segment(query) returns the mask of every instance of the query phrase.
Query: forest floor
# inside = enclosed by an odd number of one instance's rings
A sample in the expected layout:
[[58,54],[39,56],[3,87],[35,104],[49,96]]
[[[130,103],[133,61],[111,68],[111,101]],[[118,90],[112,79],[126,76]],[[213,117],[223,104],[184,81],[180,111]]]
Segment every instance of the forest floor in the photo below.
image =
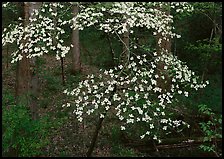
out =
[[[41,81],[39,92],[38,103],[39,107],[38,111],[39,117],[50,115],[52,121],[61,121],[62,123],[60,127],[52,127],[49,133],[50,144],[43,151],[46,156],[85,156],[91,141],[91,136],[93,133],[98,119],[97,117],[90,119],[87,118],[88,122],[84,120],[84,122],[80,123],[77,120],[73,113],[70,113],[74,110],[67,111],[62,109],[62,105],[64,96],[63,91],[68,85],[62,86],[61,74],[60,65],[60,61],[57,61],[54,56],[49,55],[50,56],[44,56],[44,59],[41,60],[47,63],[41,69],[40,79]],[[101,132],[98,137],[98,141],[92,155],[95,156],[111,156],[111,143],[107,141],[111,131],[112,124],[105,119]],[[65,77],[66,82],[70,82],[71,85],[76,84],[87,75],[91,73],[98,73],[99,69],[93,66],[82,65],[81,74],[77,74],[78,78],[76,76],[71,76],[69,69],[68,66],[72,65],[71,64],[71,59],[67,57],[64,61]],[[2,64],[3,72],[2,71],[3,83],[3,90],[8,89],[14,96],[15,92],[15,85],[16,81],[15,77],[16,73],[15,64],[10,64],[10,60],[8,64],[4,61]],[[91,124],[88,123],[91,121]],[[69,76],[72,77],[67,78]]]
[[[87,116],[82,123],[78,122],[74,114],[72,114],[73,110],[62,108],[62,105],[66,100],[62,91],[68,87],[71,88],[75,86],[80,80],[85,79],[86,75],[94,73],[97,74],[100,70],[96,67],[83,64],[81,73],[74,76],[70,74],[71,59],[67,56],[64,61],[64,67],[66,79],[66,85],[62,86],[60,61],[57,61],[55,57],[49,54],[42,59],[42,63],[40,75],[40,87],[38,101],[38,113],[40,117],[47,115],[51,116],[51,122],[61,122],[61,126],[53,127],[49,131],[49,145],[44,149],[43,149],[45,156],[50,156],[52,157],[57,156],[64,157],[68,156],[71,157],[78,156],[82,157],[85,156],[88,150],[92,136],[95,130],[96,123],[98,122],[98,116]],[[199,151],[197,147],[180,148],[177,150],[163,150],[159,152],[155,150],[150,152],[141,152],[139,148],[128,147],[121,141],[128,140],[120,132],[119,121],[113,118],[113,112],[109,112],[104,121],[95,147],[92,156],[97,157],[103,157],[130,156],[132,157],[137,156],[149,156],[147,157],[164,156],[174,157],[183,156],[213,156],[210,154]],[[7,68],[6,59],[2,64],[3,90],[10,90],[14,95],[15,79],[15,66],[9,63]]]

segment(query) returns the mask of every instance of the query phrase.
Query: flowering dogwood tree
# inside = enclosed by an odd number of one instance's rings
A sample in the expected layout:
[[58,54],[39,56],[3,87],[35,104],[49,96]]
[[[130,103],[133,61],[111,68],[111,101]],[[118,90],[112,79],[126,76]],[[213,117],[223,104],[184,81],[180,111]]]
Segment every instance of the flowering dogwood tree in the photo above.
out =
[[[130,3],[120,3],[116,3],[102,4],[102,3],[86,7],[82,5],[83,9],[77,17],[79,21],[73,28],[77,27],[81,30],[92,25],[97,26],[101,30],[119,35],[127,32],[127,24],[130,28],[130,33],[133,33],[133,28],[140,27],[145,27],[153,30],[153,35],[161,34],[162,35],[158,42],[161,49],[161,53],[151,52],[139,56],[132,51],[129,52],[127,62],[111,69],[107,70],[101,70],[100,75],[88,75],[86,80],[80,82],[77,88],[70,90],[65,89],[64,93],[71,97],[71,100],[64,104],[63,107],[70,107],[73,111],[79,121],[82,122],[84,114],[90,115],[93,113],[98,113],[101,119],[105,118],[107,110],[115,109],[116,115],[121,122],[120,130],[126,130],[126,128],[134,124],[140,124],[145,123],[146,131],[140,135],[141,140],[147,136],[161,143],[160,139],[165,134],[174,128],[178,129],[181,125],[190,126],[184,121],[175,119],[169,116],[170,112],[175,113],[172,109],[172,105],[178,95],[188,97],[191,91],[197,90],[206,86],[209,82],[200,81],[193,71],[189,70],[187,66],[176,57],[168,53],[168,51],[160,45],[162,40],[169,40],[174,37],[180,38],[181,37],[172,31],[174,28],[170,25],[173,21],[173,16],[165,13],[166,7],[175,8],[176,12],[191,11],[191,7],[186,3],[170,3],[168,6],[167,3],[146,3],[142,2]],[[162,78],[162,82],[167,83],[166,75],[170,78],[171,82],[170,89],[161,88],[158,82],[158,78]],[[157,67],[159,63],[163,63],[163,69],[167,71],[162,71]],[[133,45],[129,50],[133,50],[137,47]],[[96,7],[98,5],[101,7]]]
[[[153,36],[161,35],[158,40],[158,44],[161,48],[161,52],[150,52],[139,55],[133,51],[138,47],[145,48],[141,46],[132,45],[128,48],[127,60],[123,63],[109,70],[101,70],[100,75],[88,75],[86,79],[80,82],[77,87],[72,90],[64,90],[65,95],[72,97],[61,107],[67,107],[73,111],[79,121],[82,122],[84,114],[90,115],[93,113],[98,113],[100,120],[105,119],[107,111],[114,109],[117,117],[121,122],[120,129],[125,130],[133,124],[141,125],[144,123],[146,131],[138,136],[142,139],[147,136],[159,142],[166,132],[168,132],[174,128],[178,129],[181,125],[190,126],[184,121],[176,119],[168,115],[172,112],[172,105],[178,95],[188,97],[191,91],[195,91],[206,86],[209,82],[200,81],[193,71],[189,70],[187,66],[176,57],[169,53],[169,51],[161,45],[162,40],[168,41],[175,37],[180,38],[180,36],[174,32],[175,28],[172,27],[173,17],[171,14],[167,15],[166,10],[171,9],[178,13],[192,11],[192,7],[187,3],[181,2],[182,3],[173,2],[169,3],[163,2],[108,2],[104,3],[79,3],[80,10],[78,14],[69,20],[62,20],[62,18],[58,18],[58,27],[54,28],[52,17],[57,16],[57,13],[53,12],[51,5],[66,9],[62,3],[44,4],[41,10],[35,12],[36,15],[32,22],[24,28],[20,24],[15,26],[11,31],[3,34],[3,44],[16,42],[19,48],[12,54],[13,58],[12,63],[24,58],[19,52],[24,49],[25,54],[25,58],[31,58],[47,53],[51,50],[56,51],[56,58],[59,59],[67,54],[71,46],[65,46],[62,36],[66,32],[61,28],[65,25],[69,25],[73,29],[83,30],[87,27],[93,26],[107,33],[116,34],[121,41],[120,35],[128,31],[132,34],[134,33],[134,28],[144,27],[152,31]],[[167,83],[167,75],[171,81],[169,89],[165,89],[158,84],[158,79],[162,79],[162,82]],[[58,42],[55,47],[52,42],[52,31]],[[25,38],[29,37],[28,44],[21,43],[25,32]],[[157,67],[159,63],[163,63],[163,72]],[[51,14],[41,14],[47,12]]]

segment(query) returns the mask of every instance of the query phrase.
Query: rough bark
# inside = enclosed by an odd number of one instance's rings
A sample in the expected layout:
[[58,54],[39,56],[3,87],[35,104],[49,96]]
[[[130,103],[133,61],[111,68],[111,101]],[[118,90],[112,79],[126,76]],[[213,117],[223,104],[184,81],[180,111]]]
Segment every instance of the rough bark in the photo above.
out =
[[[26,58],[26,54],[22,51],[23,60],[17,62],[16,81],[16,100],[17,104],[23,104],[29,106],[31,111],[32,117],[32,119],[37,119],[37,99],[39,86],[38,82],[39,83],[38,79],[37,72],[33,71],[35,70],[35,66],[36,60],[35,58],[30,59]],[[23,6],[24,12],[24,16],[23,14],[24,20],[24,27],[26,27],[29,23],[29,18],[32,14],[33,10],[39,8],[41,3],[33,2],[24,2],[24,8]],[[24,39],[24,43],[26,43],[28,39]]]
[[[81,71],[81,67],[80,54],[79,39],[79,31],[80,30],[76,29],[72,31],[72,42],[73,46],[72,51],[72,74],[76,74],[76,73]],[[77,4],[74,4],[73,9],[73,17],[76,17],[78,13],[78,11],[79,9]]]

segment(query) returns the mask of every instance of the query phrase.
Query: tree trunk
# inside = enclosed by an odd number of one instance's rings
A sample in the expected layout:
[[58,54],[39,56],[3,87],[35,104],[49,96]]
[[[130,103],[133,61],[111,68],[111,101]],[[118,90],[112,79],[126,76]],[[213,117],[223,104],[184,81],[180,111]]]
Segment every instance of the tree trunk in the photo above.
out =
[[[56,37],[56,32],[54,31],[52,35],[53,35],[52,38],[52,42],[55,47],[56,47],[57,43],[57,41],[55,37]],[[57,26],[57,17],[54,16],[53,20],[54,28],[58,27]],[[57,11],[57,7],[56,7],[53,5],[52,4],[52,9],[55,14]]]
[[7,59],[6,58],[7,62],[6,68],[8,69],[9,59],[9,46],[7,44],[6,47]]
[[[96,127],[93,137],[91,141],[91,144],[86,155],[87,157],[91,157],[93,151],[97,140],[98,135],[102,126],[102,123],[104,119],[106,116],[106,115],[109,110],[105,111],[104,114],[103,112],[104,118],[99,118],[99,120]],[[117,90],[117,86],[115,84],[113,90],[111,93],[110,98],[109,96],[109,101],[112,101],[113,96]]]
[[[157,65],[157,73],[159,76],[159,78],[157,80],[158,85],[162,90],[164,92],[169,91],[171,86],[171,80],[167,73],[167,70],[164,69],[165,63],[163,62],[159,62]],[[172,53],[171,52],[171,39],[168,35],[167,39],[169,40],[165,40],[162,38],[164,38],[161,33],[157,33],[156,38],[156,49],[158,56],[160,56],[165,53],[168,54]],[[165,12],[167,16],[170,15],[170,10],[166,11]],[[165,81],[160,77],[163,76],[165,77]],[[162,39],[160,45],[158,43],[160,39]],[[166,50],[166,52],[162,51],[165,50]]]
[[[38,117],[38,104],[37,106],[38,100],[39,89],[39,85],[40,81],[39,83],[38,73],[35,68],[36,66],[37,68],[36,63],[36,56],[35,58],[31,58],[30,60],[31,72],[32,70],[31,75],[31,81],[30,90],[31,96],[30,101],[31,99],[30,104],[30,108],[33,121],[34,119],[35,121]],[[29,11],[29,16],[32,17],[32,12],[33,14],[34,9],[36,9],[40,8],[41,4],[40,2],[30,2]]]
[[[87,157],[91,157],[93,151],[96,143],[99,132],[102,126],[102,121],[103,123],[104,118],[99,118],[99,120],[96,127],[94,134],[92,139],[91,144],[88,151],[86,155]],[[105,116],[106,116],[106,113],[102,114]]]
[[[79,32],[78,28],[74,30],[72,30],[72,42],[73,46],[72,51],[72,74],[75,74],[81,71],[80,53],[79,40]],[[73,9],[73,17],[76,17],[78,15],[78,11],[79,9],[77,4],[74,4]],[[76,23],[75,21],[72,23]]]
[[[16,103],[19,104],[24,104],[28,105],[28,93],[30,84],[30,80],[31,76],[30,75],[30,65],[29,58],[28,60],[25,56],[25,54],[22,50],[22,53],[21,53],[23,57],[22,60],[17,62],[16,79]],[[28,24],[29,16],[29,4],[26,2],[24,2],[24,4],[23,9],[24,9],[23,13],[24,23],[24,27]],[[26,43],[26,39],[25,38],[24,43]]]
[[62,73],[61,71],[62,75],[62,85],[65,86],[65,77],[64,70],[63,57],[60,57],[61,65],[61,69]]
[[[38,89],[39,89],[37,72],[34,71],[36,60],[35,58],[30,59],[26,58],[26,54],[22,51],[23,60],[17,62],[16,81],[16,100],[17,104],[23,104],[29,106],[31,111],[32,116],[32,120],[37,118],[37,101]],[[36,9],[40,7],[40,3],[34,2],[24,2],[24,27],[26,27],[29,23],[29,18],[34,9]],[[26,43],[28,39],[24,39],[24,43]]]
[[123,52],[122,52],[120,61],[121,61],[120,63],[124,65],[128,60],[129,52],[129,29],[130,27],[128,23],[127,24],[127,19],[125,20],[127,31],[125,31],[122,38],[123,44]]
[[107,41],[108,41],[111,52],[111,56],[112,62],[111,66],[115,66],[115,60],[114,62],[115,58],[115,53],[113,49],[111,40],[108,34],[104,33],[106,34]]

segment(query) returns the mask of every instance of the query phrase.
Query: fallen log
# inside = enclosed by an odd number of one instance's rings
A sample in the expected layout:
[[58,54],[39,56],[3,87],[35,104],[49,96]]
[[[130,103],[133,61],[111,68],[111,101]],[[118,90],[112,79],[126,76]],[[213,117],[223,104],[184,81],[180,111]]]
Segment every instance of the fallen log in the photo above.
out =
[[162,139],[160,144],[157,144],[155,147],[152,140],[144,141],[134,141],[130,142],[130,139],[128,143],[123,143],[124,145],[125,146],[140,149],[138,150],[142,152],[155,151],[156,149],[161,150],[168,149],[179,148],[188,147],[197,146],[204,143],[208,143],[216,141],[217,142],[222,142],[222,139],[214,139],[214,138],[210,141],[204,141],[204,137],[185,137],[181,138],[176,138]]

